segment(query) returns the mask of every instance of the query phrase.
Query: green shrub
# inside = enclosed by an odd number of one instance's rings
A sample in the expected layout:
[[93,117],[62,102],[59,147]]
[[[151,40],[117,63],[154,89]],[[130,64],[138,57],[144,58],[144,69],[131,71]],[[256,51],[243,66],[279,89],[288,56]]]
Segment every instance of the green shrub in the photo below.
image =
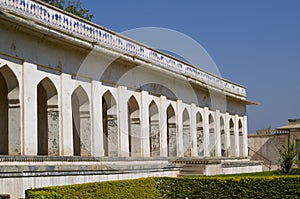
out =
[[227,177],[222,176],[208,177],[187,177],[171,178],[167,177],[149,178],[133,180],[113,181],[66,186],[26,190],[26,198],[31,199],[41,199],[64,198],[70,199],[74,198],[78,199],[93,198],[153,198],[157,199],[162,198],[225,198],[300,198],[300,176],[294,175],[296,176],[231,176]]
[[91,183],[79,185],[60,186],[54,187],[35,189],[31,189],[26,191],[26,198],[30,199],[34,199],[43,198],[48,199],[55,198],[53,193],[58,194],[57,198],[75,199],[96,198],[159,198],[160,194],[156,188],[156,182],[154,178],[144,178],[144,179],[112,181],[95,183]]
[[293,141],[292,140],[290,144],[287,149],[285,146],[282,146],[282,148],[284,149],[280,150],[280,157],[279,161],[281,170],[280,168],[280,170],[282,173],[283,174],[290,174],[292,170],[292,167],[295,165],[296,161],[296,157],[297,153],[296,151],[295,142]]
[[164,178],[160,178],[158,188],[163,195],[164,198],[292,198],[299,198],[300,194],[300,176],[265,176],[263,177],[202,177]]

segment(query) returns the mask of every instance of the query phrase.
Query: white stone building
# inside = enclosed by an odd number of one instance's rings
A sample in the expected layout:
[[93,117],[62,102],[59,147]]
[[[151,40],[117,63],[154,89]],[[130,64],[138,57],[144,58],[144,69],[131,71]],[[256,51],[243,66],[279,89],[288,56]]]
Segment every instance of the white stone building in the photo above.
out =
[[[8,193],[15,197],[23,197],[23,190],[34,187],[153,176],[176,176],[181,168],[180,164],[175,164],[177,160],[220,160],[218,170],[207,170],[204,174],[249,172],[261,170],[261,164],[250,163],[248,158],[246,105],[248,104],[245,87],[211,74],[168,55],[122,36],[93,23],[81,19],[35,0],[0,0],[0,138],[0,193]],[[234,161],[250,164],[228,164]]]

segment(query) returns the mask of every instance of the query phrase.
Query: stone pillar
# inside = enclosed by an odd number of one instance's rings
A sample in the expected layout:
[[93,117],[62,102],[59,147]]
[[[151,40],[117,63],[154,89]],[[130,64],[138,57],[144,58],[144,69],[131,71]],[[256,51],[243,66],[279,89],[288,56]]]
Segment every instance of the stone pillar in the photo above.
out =
[[191,121],[190,131],[192,140],[192,145],[191,156],[194,157],[198,156],[197,147],[197,130],[196,117],[197,109],[195,104],[191,104],[191,113],[190,117]]
[[92,156],[99,157],[100,157],[104,156],[103,139],[103,126],[102,107],[102,93],[98,92],[101,90],[101,83],[97,81],[92,81],[92,95],[91,99],[92,113],[92,122],[93,126],[92,139]]
[[14,89],[8,93],[8,122],[9,142],[9,155],[16,156],[21,155],[22,151],[21,145],[22,147],[21,132],[21,110],[19,90],[19,85],[18,87]]
[[91,119],[90,109],[91,105],[88,103],[85,104],[80,106],[80,135],[80,145],[81,143],[80,150],[80,155],[83,156],[91,156],[92,142],[92,132]]
[[209,138],[210,134],[209,129],[209,111],[208,107],[204,107],[203,116],[203,124],[204,140],[204,157],[210,157],[209,144]]
[[149,121],[149,97],[148,92],[144,91],[142,91],[141,94],[141,112],[140,110],[141,118],[141,133],[142,153],[142,157],[150,157],[150,131],[149,126],[150,128]]
[[127,100],[128,100],[127,88],[123,86],[119,86],[118,89],[118,99],[119,119],[119,140],[120,138],[119,145],[119,156],[122,157],[129,157],[129,149],[128,130],[128,107]]
[[234,155],[235,157],[239,157],[240,156],[239,149],[239,127],[238,123],[239,119],[237,114],[235,114],[234,119],[234,141],[235,139],[234,144]]
[[244,157],[248,157],[248,133],[247,120],[247,116],[243,116],[243,155]]
[[225,119],[224,124],[225,122],[224,126],[225,130],[225,146],[226,156],[229,157],[233,154],[230,154],[230,148],[232,143],[230,143],[230,127],[229,122],[230,118],[229,113],[225,113]]
[[25,61],[23,69],[23,97],[24,95],[23,104],[23,111],[24,109],[23,118],[23,126],[24,130],[23,131],[23,155],[37,155],[37,120],[37,92],[36,79],[34,78],[34,74],[37,69],[36,65],[27,63]]
[[182,112],[183,114],[182,102],[181,100],[177,100],[177,110],[175,114],[176,114],[177,121],[177,125],[178,131],[176,141],[177,139],[177,157],[181,157],[184,156],[183,137],[183,123]]
[[59,153],[63,156],[73,156],[73,131],[72,110],[72,105],[71,98],[72,92],[74,89],[73,83],[71,79],[70,75],[69,75],[62,73],[61,76],[61,94],[60,92],[61,98],[60,106],[61,120],[60,124],[61,134],[61,148],[60,146],[61,152]]
[[166,97],[165,96],[161,96],[160,99],[159,116],[159,126],[161,142],[160,147],[160,156],[163,157],[167,157],[168,146],[167,145],[167,110],[168,102]]
[[[48,155],[51,156],[58,156],[59,154],[59,147],[60,149],[59,142],[59,119],[60,121],[59,114],[59,108],[57,105],[57,100],[56,103],[53,104],[48,104],[50,105],[50,109],[49,107],[47,108],[48,126]],[[51,106],[52,105],[52,108]]]
[[215,119],[215,139],[216,139],[215,143],[216,143],[215,148],[216,154],[215,152],[216,157],[221,157],[221,137],[220,122],[220,111],[218,110],[216,110]]

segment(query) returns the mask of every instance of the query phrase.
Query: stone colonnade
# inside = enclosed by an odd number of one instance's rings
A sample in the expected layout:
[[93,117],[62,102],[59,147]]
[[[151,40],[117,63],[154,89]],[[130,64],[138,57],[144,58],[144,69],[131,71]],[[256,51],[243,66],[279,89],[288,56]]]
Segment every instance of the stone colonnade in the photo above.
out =
[[145,91],[132,91],[123,86],[112,87],[103,85],[98,81],[85,81],[77,80],[68,74],[38,70],[37,65],[25,62],[21,64],[0,60],[0,109],[1,113],[0,126],[1,132],[0,155],[19,155],[76,156],[109,157],[247,157],[247,116],[225,113],[218,110],[211,110],[207,107],[198,107],[194,104],[187,104],[179,100],[174,101],[162,96],[154,96]]

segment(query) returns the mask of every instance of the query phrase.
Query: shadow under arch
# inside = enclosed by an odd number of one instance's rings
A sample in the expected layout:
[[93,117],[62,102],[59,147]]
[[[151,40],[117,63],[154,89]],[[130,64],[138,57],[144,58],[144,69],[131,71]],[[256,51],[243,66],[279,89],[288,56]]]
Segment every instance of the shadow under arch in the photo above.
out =
[[37,111],[38,117],[37,115],[38,121],[38,150],[37,155],[41,155],[58,156],[59,154],[59,118],[58,99],[58,95],[57,90],[55,86],[51,80],[47,77],[39,82],[37,86]]
[[20,133],[21,125],[21,114],[19,92],[19,83],[17,78],[15,74],[12,70],[8,65],[5,65],[0,68],[0,114],[1,112],[0,119],[0,155],[21,155],[21,131]]
[[161,134],[160,136],[159,121],[160,123],[159,116],[159,110],[157,105],[153,99],[149,105],[149,132],[150,150],[150,156],[153,157],[159,157],[160,155],[160,151],[161,145],[160,140]]
[[190,124],[190,116],[188,110],[185,108],[182,114],[183,130],[183,141],[184,157],[189,157],[191,156],[192,138]]
[[140,111],[140,107],[136,98],[132,95],[127,102],[128,108],[128,134],[129,156],[135,157],[137,156],[141,156],[141,128]]
[[90,156],[91,154],[91,131],[90,124],[91,126],[90,115],[90,104],[88,96],[85,90],[80,86],[78,86],[73,92],[71,97],[72,107],[73,132],[73,152],[74,156]]
[[117,157],[118,155],[119,138],[118,127],[117,105],[117,103],[114,97],[111,92],[108,90],[103,94],[102,99],[102,106],[103,136],[103,142],[104,156],[113,157]]
[[197,136],[197,155],[201,157],[205,156],[204,155],[204,140],[203,123],[203,118],[200,112],[198,111],[196,115],[196,120]]

